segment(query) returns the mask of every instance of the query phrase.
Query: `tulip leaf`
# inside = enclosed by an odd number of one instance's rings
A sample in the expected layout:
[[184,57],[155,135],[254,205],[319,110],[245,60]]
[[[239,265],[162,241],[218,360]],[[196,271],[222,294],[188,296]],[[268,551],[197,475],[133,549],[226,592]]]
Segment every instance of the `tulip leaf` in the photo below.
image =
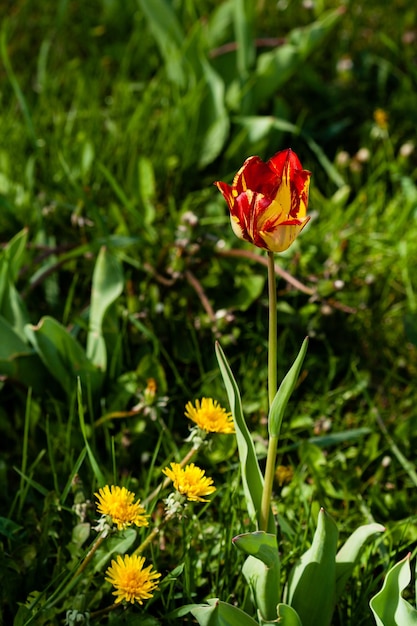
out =
[[267,621],[277,620],[277,605],[280,599],[280,561],[276,535],[258,531],[237,536],[232,540],[238,549],[249,555],[242,568],[242,572],[251,589],[254,603],[262,620]]
[[279,437],[282,422],[285,410],[291,395],[296,385],[303,362],[306,354],[308,344],[308,340],[307,336],[304,340],[298,355],[292,366],[284,378],[275,396],[271,405],[268,422],[269,430],[270,437]]
[[75,393],[77,377],[81,378],[82,384],[90,387],[93,394],[99,390],[103,378],[102,374],[88,359],[82,347],[64,326],[51,317],[45,315],[36,326],[28,324],[25,328],[25,332],[30,342],[51,376],[57,380],[68,395]]
[[[203,168],[214,160],[220,153],[228,137],[230,122],[225,103],[225,83],[208,61],[206,52],[201,49],[201,25],[197,23],[191,33],[186,35],[171,4],[165,0],[139,0],[140,4],[152,31],[165,63],[166,72],[170,80],[180,88],[195,92],[194,100],[200,102],[194,134],[195,140],[192,146],[197,152],[196,159],[199,168]],[[190,150],[191,157],[194,161],[193,150]]]
[[336,556],[336,603],[341,595],[348,579],[352,573],[356,563],[360,556],[364,545],[370,537],[378,533],[384,532],[385,528],[382,525],[375,523],[365,525],[361,526],[354,531],[339,550]]
[[317,526],[311,547],[304,553],[292,571],[288,585],[288,597],[287,601],[295,610],[298,614],[303,626],[330,626],[335,600],[336,562],[336,551],[338,535],[337,527],[334,521],[322,508],[319,513]]
[[193,605],[188,609],[201,626],[259,626],[257,622],[243,611],[237,607],[221,601],[218,598],[208,599],[207,604],[201,605]]
[[152,31],[164,61],[167,74],[170,80],[183,88],[186,82],[186,76],[184,71],[183,46],[185,37],[172,5],[164,0],[153,0],[150,2],[147,0],[139,0],[139,3]]
[[0,334],[1,338],[0,347],[0,362],[4,360],[11,360],[22,354],[29,354],[34,351],[28,346],[5,318],[0,314]]
[[15,286],[19,270],[23,262],[23,255],[27,240],[28,232],[25,228],[13,238],[0,253],[0,313],[9,323],[20,337],[24,340],[24,326],[29,320],[25,305]]
[[252,0],[234,0],[234,27],[237,45],[236,56],[236,60],[238,75],[241,79],[246,79],[251,71],[253,66],[256,54],[255,48],[254,27],[254,10],[255,6]]
[[259,106],[267,99],[271,97],[302,68],[307,57],[321,45],[324,39],[331,31],[341,18],[342,12],[336,9],[326,13],[316,21],[302,28],[296,29],[291,32],[286,43],[275,48],[271,51],[265,52],[259,55],[253,78],[253,86],[254,110],[259,110]]
[[1,254],[2,258],[7,262],[9,277],[14,284],[18,277],[19,271],[23,264],[24,260],[24,254],[26,250],[26,247],[29,229],[25,228],[17,233],[7,244],[4,248]]
[[286,604],[280,603],[277,607],[278,623],[282,626],[303,626],[303,625],[296,611],[290,606]]
[[255,532],[242,534],[233,538],[233,544],[240,550],[246,554],[254,556],[270,568],[279,566],[279,560],[277,539],[275,534],[266,533],[263,531],[257,531]]
[[93,275],[89,316],[89,330],[87,340],[87,357],[92,363],[103,371],[106,371],[107,359],[106,343],[103,334],[103,322],[106,314],[111,306],[122,293],[124,284],[123,272],[119,261],[110,253],[106,247],[102,247],[99,253],[95,266]]
[[377,626],[417,626],[417,610],[401,596],[402,592],[409,584],[411,580],[410,562],[410,553],[406,557],[392,567],[386,575],[382,589],[370,600],[370,607],[373,613]]
[[[241,399],[238,387],[224,353],[219,343],[216,343],[216,354],[228,397],[231,411],[233,416],[236,432],[236,436],[238,448],[244,493],[249,515],[253,521],[259,525],[259,519],[264,481],[258,462],[253,441],[243,415]],[[276,530],[272,513],[270,514],[267,531],[274,534]]]
[[0,376],[4,376],[12,380],[32,388],[39,393],[44,389],[47,372],[38,356],[30,345],[24,342],[20,336],[4,317],[0,316]]
[[200,55],[200,61],[201,69],[199,72],[205,79],[204,95],[199,120],[199,127],[198,132],[203,139],[199,143],[198,167],[202,168],[211,163],[220,153],[226,141],[229,132],[230,122],[224,102],[224,82],[206,60]]

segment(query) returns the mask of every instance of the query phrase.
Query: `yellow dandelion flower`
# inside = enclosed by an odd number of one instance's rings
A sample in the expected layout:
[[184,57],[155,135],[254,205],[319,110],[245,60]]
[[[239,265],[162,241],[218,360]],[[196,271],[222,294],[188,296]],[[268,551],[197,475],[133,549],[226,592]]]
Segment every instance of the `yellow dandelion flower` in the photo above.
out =
[[389,117],[387,112],[384,109],[378,108],[374,111],[373,117],[375,122],[378,127],[384,130],[388,129],[388,121]]
[[294,473],[293,468],[290,466],[279,465],[275,472],[275,476],[280,487],[281,486],[290,483],[293,477]]
[[199,428],[208,432],[213,432],[217,433],[230,434],[235,432],[232,415],[220,406],[218,402],[210,398],[202,398],[201,402],[196,399],[195,406],[189,401],[185,408],[185,416],[195,422]]
[[122,530],[128,526],[134,524],[139,527],[148,525],[147,515],[145,515],[145,509],[140,505],[139,500],[134,502],[135,495],[124,487],[106,485],[105,487],[100,489],[95,495],[97,499],[97,509],[101,514],[109,516],[117,526],[118,530]]
[[156,580],[162,575],[152,569],[152,564],[143,569],[145,558],[137,555],[126,555],[122,556],[118,555],[116,560],[112,560],[110,567],[107,569],[105,579],[113,585],[115,589],[113,593],[116,597],[115,603],[119,603],[123,600],[133,603],[136,601],[140,604],[153,596],[153,591],[158,588]]
[[163,473],[171,479],[176,490],[181,494],[191,501],[208,502],[202,497],[212,494],[216,489],[211,478],[205,476],[205,471],[198,467],[194,463],[188,464],[183,469],[179,463],[171,463],[171,468],[164,468]]

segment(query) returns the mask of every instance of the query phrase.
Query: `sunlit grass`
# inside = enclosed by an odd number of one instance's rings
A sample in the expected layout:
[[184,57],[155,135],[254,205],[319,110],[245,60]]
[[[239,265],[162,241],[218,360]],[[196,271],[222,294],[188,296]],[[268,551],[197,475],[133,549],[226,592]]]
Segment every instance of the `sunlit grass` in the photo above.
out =
[[[227,404],[214,352],[216,338],[223,346],[242,391],[243,406],[261,463],[266,455],[266,342],[267,310],[266,269],[231,232],[227,210],[211,182],[230,179],[236,165],[255,152],[265,159],[288,145],[297,150],[311,174],[310,223],[291,249],[275,261],[301,283],[301,290],[278,275],[278,376],[283,378],[307,333],[311,340],[301,376],[288,408],[277,458],[293,478],[273,487],[284,557],[281,574],[286,580],[293,562],[309,545],[320,505],[334,515],[343,538],[360,524],[374,520],[388,527],[383,540],[365,553],[333,624],[343,626],[374,623],[367,607],[387,567],[415,546],[416,471],[413,454],[417,443],[415,377],[417,372],[416,209],[415,105],[411,106],[415,79],[408,40],[401,40],[403,17],[411,30],[411,7],[394,15],[385,33],[376,34],[380,9],[352,4],[300,65],[288,69],[290,78],[258,105],[252,90],[256,67],[236,55],[236,32],[250,47],[230,2],[187,2],[175,8],[184,39],[177,67],[164,55],[141,2],[54,3],[41,10],[33,0],[21,0],[13,7],[1,7],[2,39],[0,77],[0,216],[1,234],[0,311],[3,335],[0,341],[0,397],[1,607],[4,623],[44,625],[61,623],[71,602],[63,599],[48,613],[34,615],[50,600],[86,553],[88,532],[73,512],[73,503],[86,505],[86,523],[93,522],[92,500],[100,478],[132,488],[142,501],[159,486],[162,469],[187,455],[189,427],[184,412],[185,403],[207,396]],[[146,610],[159,623],[180,623],[173,613],[185,604],[216,596],[254,612],[239,571],[243,559],[230,540],[251,528],[242,494],[236,448],[226,435],[215,440],[198,458],[217,486],[213,500],[176,525],[163,530],[146,553],[163,575],[161,588]],[[83,351],[88,343],[93,276],[101,249],[121,269],[122,293],[103,311],[102,328],[107,360],[97,392],[86,383],[79,408],[76,381],[69,391],[51,363],[59,352],[35,351],[24,328],[50,315]],[[321,19],[321,9],[263,2],[253,26],[256,55],[283,44],[289,31]],[[93,575],[74,601],[98,609],[111,601],[110,589]],[[158,498],[149,503],[153,522],[159,523],[162,504]],[[383,129],[373,114],[378,107],[387,111],[387,126]],[[249,70],[234,83],[237,63],[245,69]],[[229,126],[210,125],[224,114]],[[207,70],[206,62],[217,72],[218,84]],[[5,245],[20,232],[12,251]],[[187,72],[184,85],[174,70]],[[156,396],[148,395],[154,379]]]

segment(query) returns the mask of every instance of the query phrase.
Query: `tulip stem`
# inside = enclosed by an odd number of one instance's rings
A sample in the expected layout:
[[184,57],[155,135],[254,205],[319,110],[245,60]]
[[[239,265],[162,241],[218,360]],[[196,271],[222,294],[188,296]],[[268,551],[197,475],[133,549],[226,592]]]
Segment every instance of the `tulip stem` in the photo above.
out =
[[269,310],[269,328],[268,351],[268,389],[269,409],[277,392],[277,299],[276,278],[274,262],[274,253],[268,250],[268,288]]
[[[268,389],[269,411],[277,390],[277,308],[276,285],[276,277],[274,263],[274,252],[268,251],[268,284],[269,306],[269,327],[268,350]],[[261,503],[260,522],[260,530],[267,531],[271,506],[271,500],[274,475],[278,440],[270,435],[268,448],[263,490]]]

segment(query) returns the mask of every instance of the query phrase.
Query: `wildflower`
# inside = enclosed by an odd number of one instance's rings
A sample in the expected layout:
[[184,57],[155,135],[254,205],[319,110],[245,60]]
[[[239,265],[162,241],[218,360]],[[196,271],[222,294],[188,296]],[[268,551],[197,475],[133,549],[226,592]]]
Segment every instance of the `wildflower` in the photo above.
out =
[[113,523],[117,525],[118,530],[122,530],[128,526],[134,524],[139,527],[148,525],[147,515],[145,515],[145,509],[140,505],[139,500],[134,503],[134,493],[128,491],[125,487],[111,486],[106,485],[105,487],[100,489],[95,495],[98,502],[97,510],[103,515],[108,516],[112,519]]
[[171,479],[176,490],[190,501],[206,502],[203,496],[207,496],[213,493],[216,489],[211,478],[205,476],[205,471],[198,467],[194,463],[188,464],[183,469],[179,463],[171,463],[171,468],[164,468],[163,473]]
[[404,158],[408,158],[414,151],[415,147],[413,143],[414,142],[408,141],[407,142],[403,144],[400,148],[399,152],[400,156]]
[[232,415],[220,406],[218,402],[210,398],[202,398],[201,402],[196,399],[195,406],[189,401],[185,408],[185,416],[195,422],[199,428],[208,432],[230,434],[235,432]]
[[371,156],[371,154],[368,148],[362,147],[357,152],[354,158],[361,163],[364,163],[369,161]]
[[310,171],[303,170],[297,155],[289,149],[276,153],[266,164],[257,156],[249,157],[235,176],[231,186],[223,182],[215,183],[229,205],[232,228],[237,237],[250,242],[259,247],[274,252],[286,251],[310,219],[306,214],[307,210]]
[[153,378],[148,378],[146,387],[143,392],[139,393],[138,396],[139,401],[132,409],[135,413],[142,412],[144,416],[148,417],[154,421],[157,419],[159,412],[165,408],[168,400],[168,396],[160,396],[157,394],[158,388],[157,381]]
[[276,470],[275,472],[275,476],[280,487],[291,482],[294,473],[292,467],[290,466],[279,465]]
[[152,564],[143,569],[145,558],[137,555],[123,555],[125,556],[118,555],[116,560],[112,560],[110,567],[107,569],[105,580],[111,583],[115,589],[113,593],[116,597],[116,604],[124,600],[133,603],[136,601],[140,604],[153,596],[153,591],[158,588],[156,580],[162,575],[152,569]]
[[388,128],[388,114],[385,110],[381,108],[377,108],[374,112],[373,114],[374,120],[376,124],[380,129],[385,130]]

